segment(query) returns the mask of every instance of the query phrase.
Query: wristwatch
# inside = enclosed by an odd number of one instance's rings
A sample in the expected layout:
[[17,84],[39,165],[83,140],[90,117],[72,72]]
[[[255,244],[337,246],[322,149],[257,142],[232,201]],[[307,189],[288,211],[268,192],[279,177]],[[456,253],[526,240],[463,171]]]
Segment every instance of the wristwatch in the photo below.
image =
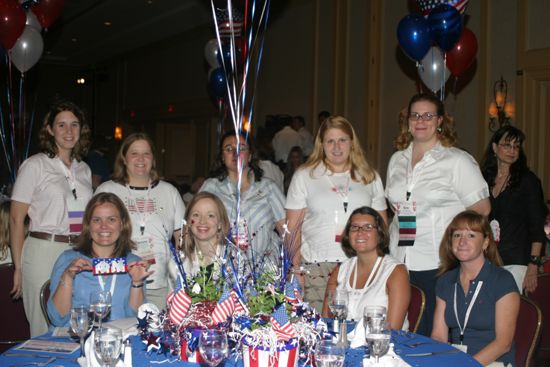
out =
[[533,264],[539,266],[541,265],[541,257],[539,256],[531,255],[529,261],[530,264]]

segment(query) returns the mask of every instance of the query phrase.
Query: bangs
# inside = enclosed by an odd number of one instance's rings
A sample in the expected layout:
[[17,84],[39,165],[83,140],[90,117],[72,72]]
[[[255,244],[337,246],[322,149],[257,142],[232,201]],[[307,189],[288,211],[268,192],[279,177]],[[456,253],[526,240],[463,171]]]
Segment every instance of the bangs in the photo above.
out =
[[482,223],[479,219],[479,217],[468,214],[463,212],[456,217],[454,219],[449,226],[451,235],[455,230],[463,229],[467,229],[471,231],[478,232],[486,235],[485,231],[484,231]]

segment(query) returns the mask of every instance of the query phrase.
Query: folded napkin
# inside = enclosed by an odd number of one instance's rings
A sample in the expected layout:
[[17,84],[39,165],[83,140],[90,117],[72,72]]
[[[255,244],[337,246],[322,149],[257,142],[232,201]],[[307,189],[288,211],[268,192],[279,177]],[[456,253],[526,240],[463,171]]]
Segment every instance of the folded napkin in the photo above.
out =
[[123,341],[125,341],[129,336],[133,336],[138,335],[137,320],[134,316],[130,318],[125,318],[116,320],[103,324],[105,326],[110,326],[121,329],[123,333]]
[[387,353],[383,356],[379,358],[378,364],[375,363],[375,358],[373,357],[363,359],[363,367],[375,367],[373,366],[380,367],[412,367],[397,355],[395,353],[393,349],[393,344],[390,344],[390,347]]
[[366,345],[366,339],[365,328],[363,322],[363,318],[360,319],[360,320],[352,331],[348,333],[348,341],[350,341],[350,347],[353,348],[357,348]]
[[[94,332],[92,332],[86,341],[84,346],[85,352],[86,357],[79,357],[78,362],[81,367],[101,367],[102,365],[98,359],[95,352],[94,343]],[[131,366],[126,366],[123,360],[119,360],[116,365],[116,367],[133,367]]]

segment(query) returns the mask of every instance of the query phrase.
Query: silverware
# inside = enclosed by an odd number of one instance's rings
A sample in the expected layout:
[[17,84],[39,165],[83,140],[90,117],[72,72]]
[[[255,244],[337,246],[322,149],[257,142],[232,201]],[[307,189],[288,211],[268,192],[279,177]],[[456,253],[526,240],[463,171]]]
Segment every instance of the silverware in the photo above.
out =
[[48,360],[39,362],[30,362],[13,365],[10,367],[14,367],[33,366],[45,366],[55,361],[56,359],[56,357],[50,357]]
[[[13,352],[6,352],[2,354],[1,355],[1,356],[12,357],[18,357],[37,358],[50,358],[54,357],[50,355],[30,354]],[[62,359],[71,359],[74,357],[64,356],[55,356],[55,358]]]
[[403,345],[410,348],[415,348],[420,345],[431,344],[438,344],[437,342],[429,341],[420,341],[422,342],[407,343],[401,345]]
[[461,351],[457,349],[449,349],[451,350],[439,351],[430,352],[420,353],[404,354],[405,357],[418,357],[429,356],[445,354],[453,354],[458,353]]

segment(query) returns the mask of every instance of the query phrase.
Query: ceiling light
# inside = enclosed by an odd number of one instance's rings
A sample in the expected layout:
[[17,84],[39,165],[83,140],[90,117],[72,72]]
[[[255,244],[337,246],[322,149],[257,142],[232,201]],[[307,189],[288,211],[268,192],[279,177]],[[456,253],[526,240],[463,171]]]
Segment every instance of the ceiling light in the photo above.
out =
[[106,21],[105,20],[104,25],[108,27],[112,25],[113,24],[109,21]]

